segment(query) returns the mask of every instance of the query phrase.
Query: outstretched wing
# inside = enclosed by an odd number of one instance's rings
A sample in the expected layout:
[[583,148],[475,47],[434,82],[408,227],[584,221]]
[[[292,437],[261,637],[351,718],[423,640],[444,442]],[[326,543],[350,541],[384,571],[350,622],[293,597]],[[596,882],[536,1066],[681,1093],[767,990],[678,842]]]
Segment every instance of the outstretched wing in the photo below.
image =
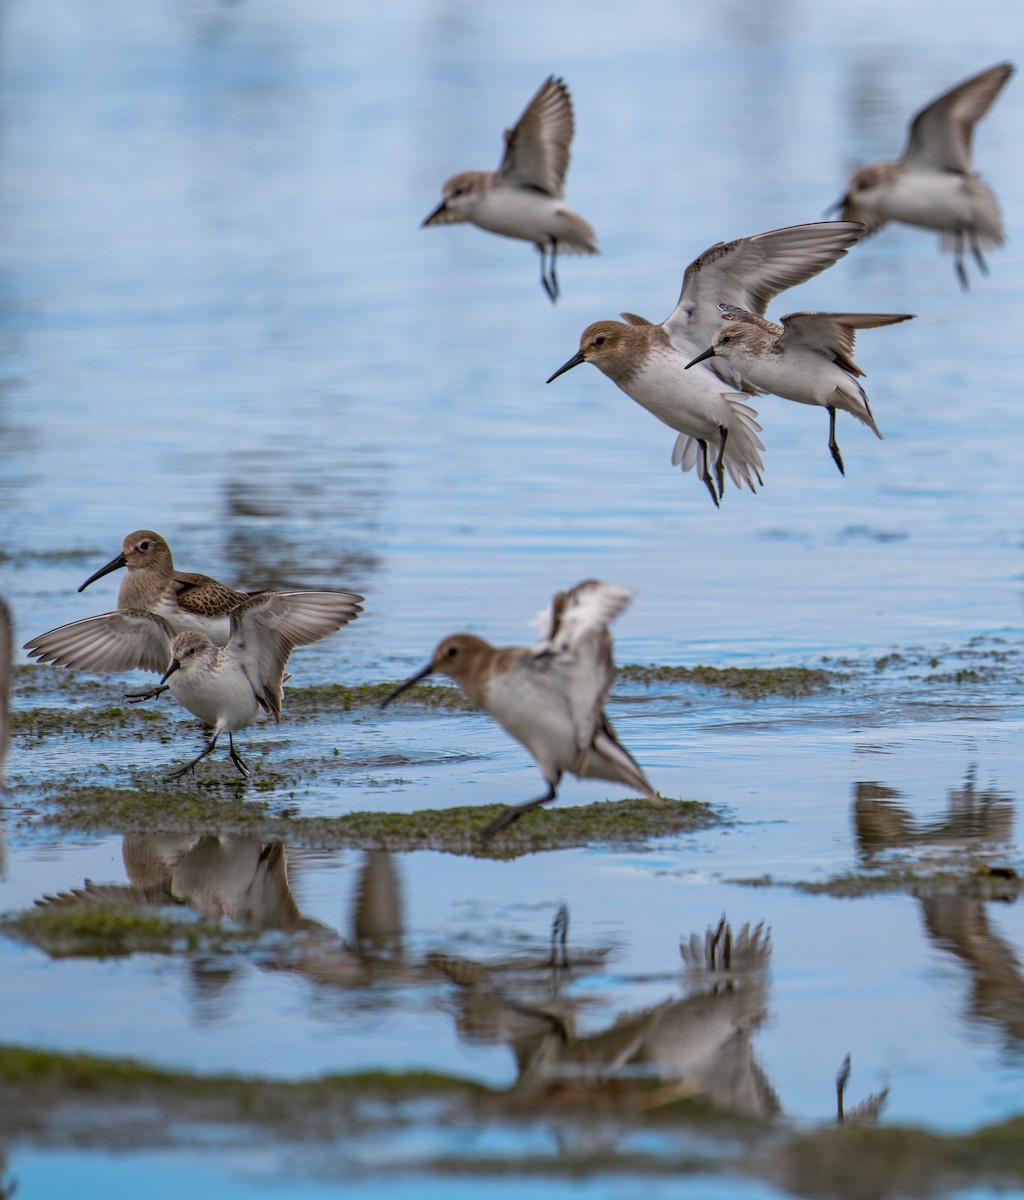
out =
[[1002,63],[989,68],[957,85],[920,111],[913,119],[903,157],[903,162],[915,167],[968,174],[972,169],[971,140],[975,124],[988,110],[1014,71],[1012,64]]
[[[866,232],[860,222],[836,221],[798,225],[714,245],[687,266],[677,307],[663,323],[675,347],[689,359],[705,349],[722,321],[718,306],[722,302],[762,317],[770,300],[782,290],[805,281],[839,260]],[[738,381],[727,365],[712,359],[709,363],[733,387]]]
[[174,632],[170,624],[158,614],[132,610],[120,610],[91,617],[65,625],[31,639],[24,647],[38,661],[77,670],[98,673],[119,673],[140,669],[162,674],[170,664]]
[[603,708],[615,677],[612,639],[607,627],[627,606],[633,594],[632,589],[588,579],[566,592],[556,593],[545,616],[545,637],[538,650],[535,661],[558,679],[569,706],[578,748],[581,752],[590,747],[604,719]]
[[829,355],[842,369],[857,377],[864,374],[852,360],[857,330],[891,325],[912,319],[911,314],[829,313],[795,313],[782,317],[784,332],[778,343],[780,349],[801,346]]
[[295,646],[311,644],[329,635],[359,615],[361,597],[350,592],[260,592],[239,604],[230,614],[231,634],[225,649],[242,667],[259,701],[276,720],[280,719],[283,676],[290,655]]
[[574,127],[573,111],[567,86],[562,79],[550,75],[536,93],[513,128],[505,131],[505,154],[497,172],[505,182],[536,189],[556,198],[562,197]]

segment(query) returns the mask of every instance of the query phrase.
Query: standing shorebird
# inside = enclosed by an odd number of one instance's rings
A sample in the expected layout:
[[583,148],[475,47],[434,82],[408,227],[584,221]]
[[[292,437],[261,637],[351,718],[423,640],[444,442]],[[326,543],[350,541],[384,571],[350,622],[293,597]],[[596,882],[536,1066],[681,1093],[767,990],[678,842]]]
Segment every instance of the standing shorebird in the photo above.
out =
[[[160,613],[121,609],[73,623],[34,639],[26,645],[41,662],[100,673],[118,673],[139,668],[162,672],[161,687],[127,697],[134,700],[145,699],[169,688],[177,700],[210,728],[212,736],[202,753],[166,778],[177,778],[213,752],[220,734],[229,734],[230,758],[243,776],[249,772],[234,747],[232,734],[252,724],[264,713],[280,723],[284,670],[293,649],[319,640],[359,616],[359,598],[348,593],[264,593],[244,598],[228,615],[229,633],[224,645],[217,645],[204,633],[193,628],[179,633]],[[317,597],[315,615],[309,598]]]
[[616,781],[638,791],[654,804],[663,804],[634,759],[620,743],[603,709],[615,675],[612,640],[607,625],[626,607],[632,594],[631,589],[588,579],[565,593],[556,594],[544,619],[544,636],[539,646],[498,648],[475,636],[460,632],[441,641],[428,665],[396,689],[382,703],[383,708],[413,684],[433,673],[445,674],[457,682],[467,697],[490,715],[534,757],[549,787],[543,796],[505,810],[482,831],[487,839],[532,809],[555,799],[562,774]]
[[208,576],[176,570],[168,543],[152,530],[138,530],[124,537],[121,553],[89,577],[77,590],[82,592],[97,580],[118,569],[126,568],[118,593],[118,610],[154,612],[168,621],[175,632],[198,629],[219,645],[225,643],[230,631],[228,617],[232,609],[247,598],[249,594],[229,587]]
[[[127,569],[118,593],[118,611],[147,611],[162,616],[176,633],[193,629],[203,633],[218,645],[224,645],[230,633],[229,617],[234,608],[254,595],[276,594],[288,597],[290,620],[297,633],[316,634],[312,641],[333,631],[333,626],[320,633],[320,616],[324,611],[333,612],[334,597],[358,607],[364,597],[345,591],[303,591],[272,593],[248,593],[231,588],[206,575],[176,570],[168,543],[158,534],[149,530],[137,530],[124,539],[121,553],[87,579],[77,590],[81,593],[95,581],[118,569]],[[43,640],[53,635],[46,633],[25,646],[43,648]],[[91,669],[69,662],[61,664],[85,670]],[[70,632],[80,623],[76,622],[61,629]]]
[[[762,450],[755,410],[746,403],[758,389],[729,364],[714,362],[688,373],[687,366],[693,355],[706,347],[720,323],[719,300],[762,315],[774,295],[808,279],[836,262],[864,233],[863,225],[853,222],[822,222],[785,228],[712,246],[686,268],[678,304],[660,326],[634,314],[622,313],[625,324],[608,320],[592,323],[582,333],[579,351],[548,378],[547,383],[584,362],[593,363],[632,399],[678,433],[671,460],[686,472],[700,462],[700,476],[717,507],[724,492],[724,474],[727,469],[737,488],[762,483]],[[709,448],[716,448],[714,479],[710,471]]]
[[505,153],[497,171],[466,171],[451,177],[442,185],[444,199],[423,222],[423,226],[468,222],[490,232],[535,243],[541,262],[541,282],[553,304],[560,296],[555,264],[558,251],[570,254],[597,254],[599,247],[592,227],[565,203],[563,190],[574,130],[574,117],[568,88],[562,79],[548,76],[511,130],[505,130]]
[[965,246],[970,250],[983,274],[988,273],[982,251],[1004,244],[1004,231],[998,203],[992,190],[973,169],[971,141],[975,124],[983,117],[1015,70],[1011,63],[999,63],[965,80],[918,112],[912,121],[904,153],[898,161],[883,161],[860,168],[852,176],[840,204],[843,218],[862,222],[871,234],[891,220],[940,231],[942,250],[952,252],[960,285],[967,290],[968,278],[964,263]]
[[865,374],[852,360],[856,330],[886,326],[912,319],[912,314],[793,313],[782,317],[779,325],[733,305],[719,304],[723,325],[714,335],[710,347],[687,363],[687,369],[711,358],[720,356],[760,389],[803,404],[825,407],[829,415],[829,449],[841,475],[846,473],[835,435],[836,410],[841,408],[865,424],[881,439],[882,435],[875,422],[866,393],[856,378]]

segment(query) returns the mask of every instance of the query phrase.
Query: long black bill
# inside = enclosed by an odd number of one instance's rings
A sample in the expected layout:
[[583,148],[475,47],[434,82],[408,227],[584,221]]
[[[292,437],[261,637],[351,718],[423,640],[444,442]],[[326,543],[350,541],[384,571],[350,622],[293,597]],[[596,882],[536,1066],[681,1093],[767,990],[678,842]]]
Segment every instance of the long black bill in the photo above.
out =
[[686,364],[685,370],[709,358],[716,356],[716,352],[713,346],[712,346]]
[[571,369],[582,364],[585,360],[582,350],[579,351],[571,358],[553,373],[545,382],[549,384],[556,378]]
[[408,679],[386,697],[380,704],[380,708],[384,709],[401,694],[429,675],[433,673],[433,668],[432,664],[428,664],[424,669]]
[[439,218],[446,213],[446,201],[443,200],[421,223],[421,228],[429,226]]
[[180,669],[181,665],[180,661],[176,658],[172,658],[170,665],[164,674],[161,678],[160,683],[164,684],[169,677],[175,672]]
[[846,206],[849,199],[848,195],[844,194],[840,199],[828,207],[822,214],[822,218],[826,220],[831,219],[833,214],[840,213]]
[[121,553],[87,579],[77,590],[80,593],[97,580],[109,573],[126,566],[125,554]]

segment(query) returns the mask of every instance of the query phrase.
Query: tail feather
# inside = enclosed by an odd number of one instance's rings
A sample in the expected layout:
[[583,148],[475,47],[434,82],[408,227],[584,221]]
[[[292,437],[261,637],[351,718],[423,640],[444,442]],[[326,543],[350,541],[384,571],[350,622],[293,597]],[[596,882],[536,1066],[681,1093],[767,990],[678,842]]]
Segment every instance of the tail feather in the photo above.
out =
[[[760,453],[766,448],[758,436],[763,427],[758,423],[756,410],[744,402],[748,397],[746,393],[723,393],[730,410],[730,417],[724,464],[736,488],[740,491],[745,483],[753,493],[757,490],[755,484],[763,486],[763,463]],[[680,433],[673,448],[671,464],[680,466],[684,472],[693,469],[701,459],[698,440],[689,434]],[[711,458],[717,453],[719,442],[718,437],[707,439]]]
[[874,419],[866,393],[857,380],[851,378],[851,382],[857,393],[845,391],[838,387],[836,389],[837,402],[836,407],[845,411],[870,428],[881,441],[884,437]]
[[578,776],[613,780],[635,789],[653,804],[663,806],[664,802],[653,789],[642,769],[626,748],[622,745],[606,715],[602,714],[602,718],[590,746],[583,750],[573,769]]

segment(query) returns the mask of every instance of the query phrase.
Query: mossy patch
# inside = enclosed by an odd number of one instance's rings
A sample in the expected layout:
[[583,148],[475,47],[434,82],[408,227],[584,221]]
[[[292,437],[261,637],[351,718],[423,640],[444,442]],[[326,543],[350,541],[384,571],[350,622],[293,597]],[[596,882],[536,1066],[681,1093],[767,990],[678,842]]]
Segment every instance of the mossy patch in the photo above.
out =
[[180,918],[126,904],[81,902],[48,904],[0,920],[0,934],[37,946],[53,957],[119,957],[141,952],[166,954],[225,949],[247,936],[255,936],[211,922],[197,922],[184,913]]
[[528,814],[487,842],[480,833],[503,807],[486,805],[408,812],[355,812],[336,817],[307,817],[247,797],[246,784],[239,780],[235,800],[224,796],[224,786],[183,793],[102,787],[49,787],[53,809],[35,823],[79,831],[147,832],[157,827],[166,832],[242,832],[294,844],[393,850],[431,849],[474,856],[506,859],[538,851],[598,844],[637,844],[659,837],[699,830],[722,822],[722,817],[709,803],[669,800],[661,808],[641,799],[541,808]]
[[134,740],[145,741],[174,736],[176,729],[180,733],[180,713],[159,712],[127,704],[96,707],[42,707],[19,710],[12,714],[12,734],[37,744],[50,738],[61,738],[74,735],[91,740],[106,738],[112,734],[133,736]]
[[[1012,868],[988,865],[973,866],[961,871],[944,866],[929,870],[919,865],[913,867],[902,865],[883,871],[851,872],[822,881],[778,881],[778,885],[809,895],[826,895],[835,898],[855,898],[891,894],[906,894],[919,897],[948,893],[984,900],[1015,901],[1024,889],[1024,882]],[[741,886],[756,887],[774,886],[777,882],[766,876],[732,880]]]
[[[289,716],[319,716],[329,712],[346,711],[367,707],[378,708],[395,690],[401,681],[350,686],[335,684],[301,688],[285,687],[284,706]],[[398,703],[448,711],[463,711],[476,709],[455,686],[416,684],[403,693]]]
[[844,673],[820,668],[793,667],[763,668],[718,668],[700,665],[692,667],[653,665],[629,665],[619,668],[618,679],[650,686],[656,684],[687,684],[726,691],[746,699],[761,699],[771,696],[794,698],[828,691],[848,678]]
[[[742,1175],[796,1195],[889,1198],[938,1193],[966,1185],[1010,1191],[1024,1182],[1024,1118],[1017,1117],[967,1133],[942,1134],[911,1127],[824,1123],[794,1130],[782,1122],[742,1120],[699,1103],[649,1107],[636,1101],[646,1087],[641,1080],[621,1091],[622,1106],[604,1081],[567,1097],[562,1088],[517,1087],[501,1092],[455,1076],[422,1072],[363,1072],[292,1081],[172,1072],[132,1061],[0,1045],[0,1110],[9,1144],[24,1143],[120,1150],[135,1146],[190,1146],[194,1128],[204,1128],[204,1145],[211,1145],[233,1125],[249,1144],[270,1134],[289,1157],[289,1171],[302,1177],[302,1163],[309,1162],[320,1177],[333,1170],[340,1182],[368,1167],[386,1191],[388,1165],[378,1152],[367,1162],[349,1152],[361,1142],[383,1148],[399,1129],[406,1135],[394,1169],[436,1179],[464,1176],[529,1180],[533,1178],[607,1179],[611,1176],[731,1175],[741,1155]],[[474,1130],[471,1153],[453,1153],[450,1133],[465,1123]],[[655,1124],[660,1136],[637,1141],[632,1132],[649,1132]],[[657,1100],[663,1088],[649,1080],[645,1090]],[[330,1159],[325,1152],[340,1146],[348,1151]]]
[[83,1054],[67,1054],[0,1044],[0,1089],[13,1087],[28,1095],[33,1089],[58,1087],[69,1090],[129,1096],[141,1087],[166,1096],[199,1096],[241,1102],[247,1116],[269,1108],[284,1110],[290,1103],[310,1105],[323,1102],[331,1096],[406,1099],[425,1096],[486,1095],[490,1089],[464,1078],[426,1071],[393,1072],[365,1071],[342,1075],[330,1075],[299,1082],[258,1080],[231,1075],[199,1075],[155,1068],[133,1060],[104,1058]]

